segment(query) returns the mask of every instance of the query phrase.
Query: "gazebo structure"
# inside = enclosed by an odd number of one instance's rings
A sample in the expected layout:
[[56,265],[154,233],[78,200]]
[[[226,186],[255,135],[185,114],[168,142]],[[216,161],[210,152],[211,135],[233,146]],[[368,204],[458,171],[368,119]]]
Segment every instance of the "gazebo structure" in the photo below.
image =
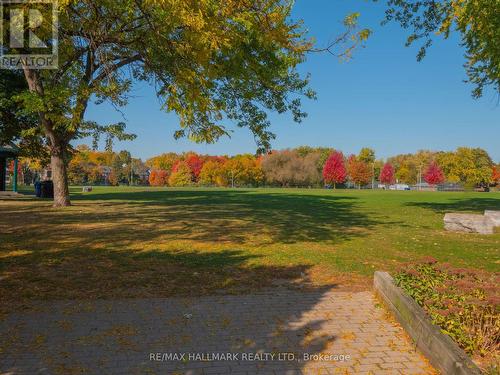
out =
[[17,191],[18,167],[18,162],[19,148],[11,143],[6,144],[0,144],[0,192],[6,191],[7,169],[7,159],[14,159],[14,173],[12,187],[12,191],[16,193]]

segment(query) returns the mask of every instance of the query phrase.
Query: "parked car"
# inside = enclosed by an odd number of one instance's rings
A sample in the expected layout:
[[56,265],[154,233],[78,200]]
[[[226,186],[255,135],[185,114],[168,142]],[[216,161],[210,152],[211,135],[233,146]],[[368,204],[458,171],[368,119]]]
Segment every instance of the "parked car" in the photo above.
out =
[[389,188],[391,190],[399,190],[401,191],[410,190],[410,186],[406,184],[393,184],[395,185],[390,185]]

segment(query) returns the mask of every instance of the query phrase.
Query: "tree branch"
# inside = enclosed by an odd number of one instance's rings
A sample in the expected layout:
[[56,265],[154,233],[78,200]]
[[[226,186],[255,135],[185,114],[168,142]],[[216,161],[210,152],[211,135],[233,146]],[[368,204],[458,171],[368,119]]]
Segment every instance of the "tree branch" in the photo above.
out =
[[90,88],[94,87],[97,83],[101,81],[112,73],[116,71],[122,67],[132,63],[135,62],[140,61],[142,60],[142,56],[140,54],[136,54],[136,55],[126,58],[115,63],[110,66],[103,67],[103,68],[102,72],[95,77],[89,85]]

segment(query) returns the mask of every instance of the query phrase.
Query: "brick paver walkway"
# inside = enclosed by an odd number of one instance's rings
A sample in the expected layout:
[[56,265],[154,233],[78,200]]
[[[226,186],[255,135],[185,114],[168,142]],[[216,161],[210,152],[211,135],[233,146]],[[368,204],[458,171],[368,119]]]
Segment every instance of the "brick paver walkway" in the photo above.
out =
[[55,302],[38,304],[28,311],[9,315],[0,322],[0,374],[16,374],[246,374],[429,374],[433,371],[406,339],[400,327],[388,320],[384,309],[380,308],[371,292],[346,293],[325,289],[312,292],[285,290],[276,290],[248,295],[187,298],[146,299],[80,302]]

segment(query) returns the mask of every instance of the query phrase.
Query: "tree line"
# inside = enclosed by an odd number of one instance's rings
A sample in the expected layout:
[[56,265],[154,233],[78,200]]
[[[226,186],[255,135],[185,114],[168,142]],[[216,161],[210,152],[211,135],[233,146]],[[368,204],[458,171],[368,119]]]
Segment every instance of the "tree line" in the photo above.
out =
[[454,151],[421,151],[411,154],[403,154],[390,157],[386,160],[376,158],[374,150],[363,147],[358,154],[344,155],[341,151],[324,147],[316,148],[303,146],[293,149],[276,150],[262,156],[256,156],[248,154],[232,156],[217,156],[201,155],[191,152],[182,154],[170,153],[161,154],[146,161],[146,165],[150,168],[149,183],[155,186],[186,186],[190,185],[213,186],[248,186],[317,187],[327,185],[335,186],[348,184],[360,188],[375,182],[385,184],[402,183],[412,185],[423,182],[433,185],[449,182],[471,187],[498,183],[500,179],[500,165],[494,163],[486,151],[480,148],[459,147]]
[[[68,177],[70,184],[112,185],[129,184],[159,186],[193,186],[248,187],[268,186],[287,187],[321,187],[327,185],[334,187],[346,185],[359,188],[376,183],[387,185],[398,183],[413,185],[420,183],[435,185],[447,182],[456,183],[469,187],[495,185],[500,182],[500,163],[495,164],[487,152],[480,148],[459,147],[454,151],[432,151],[422,150],[417,152],[392,156],[384,160],[376,157],[374,150],[366,147],[361,149],[358,154],[344,155],[341,151],[326,147],[315,147],[303,146],[292,149],[276,150],[263,155],[242,154],[233,156],[221,155],[201,155],[194,152],[176,153],[170,152],[152,157],[144,162],[138,158],[133,158],[128,151],[113,152],[112,150],[100,151],[92,149],[85,145],[79,145],[75,149],[68,165]],[[43,169],[44,162],[31,158],[22,158],[19,164],[19,173],[25,183],[31,183]]]

